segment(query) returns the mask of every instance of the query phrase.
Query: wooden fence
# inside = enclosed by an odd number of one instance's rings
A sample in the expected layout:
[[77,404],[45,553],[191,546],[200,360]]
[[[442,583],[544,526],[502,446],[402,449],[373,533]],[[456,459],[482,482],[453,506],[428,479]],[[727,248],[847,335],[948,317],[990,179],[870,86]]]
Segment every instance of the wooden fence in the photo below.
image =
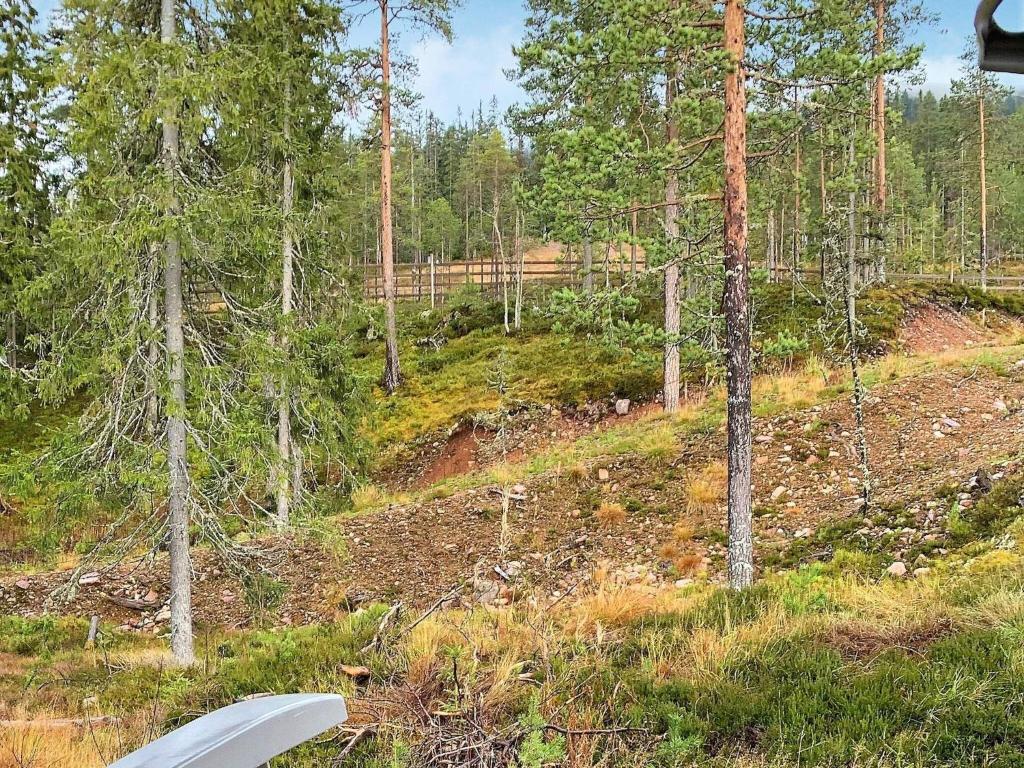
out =
[[[418,264],[401,263],[395,266],[396,298],[403,301],[430,300],[432,295],[435,303],[443,303],[446,297],[468,285],[475,285],[494,296],[500,296],[505,279],[502,263],[491,258],[465,261],[425,262]],[[572,256],[555,259],[530,259],[523,263],[523,283],[559,287],[581,287],[584,275],[581,262]],[[641,257],[635,265],[613,257],[605,261],[594,260],[593,282],[596,287],[607,285],[620,286],[637,272],[644,272],[647,266]],[[899,283],[912,282],[943,283],[981,287],[981,275],[977,273],[920,273],[890,272],[887,276],[888,282]],[[379,264],[363,265],[364,296],[371,301],[382,301],[384,297],[382,269]],[[1024,292],[1024,276],[988,275],[987,290],[999,292]],[[820,283],[820,273],[814,269],[803,269],[796,271],[800,281],[808,283]],[[777,282],[791,282],[793,275],[792,267],[776,267],[771,277]],[[515,292],[518,264],[508,264],[508,282],[510,292]]]
[[[888,272],[887,281],[891,283],[924,282],[922,283],[960,285],[980,287],[982,282],[980,273],[930,273]],[[1017,292],[1024,291],[1024,276],[989,275],[986,280],[987,290],[998,292]],[[814,269],[801,269],[796,271],[800,281],[807,283],[821,283],[820,271]],[[788,282],[792,280],[794,270],[790,267],[777,267],[771,272],[775,282]]]
[[[504,265],[499,260],[485,259],[462,261],[435,261],[428,259],[418,264],[403,263],[395,265],[396,296],[397,300],[430,300],[432,295],[435,302],[442,303],[446,297],[466,286],[475,285],[494,295],[500,295],[507,277],[510,292],[514,290],[518,277],[519,264],[515,263]],[[557,259],[528,259],[522,265],[523,284],[565,287],[582,285],[584,275],[581,262],[576,258],[565,257]],[[596,259],[592,270],[594,286],[621,285],[636,272],[642,272],[647,267],[641,258],[635,266],[627,260],[618,260],[614,256],[606,261]],[[381,264],[363,265],[364,296],[370,301],[381,301],[384,297],[384,284]]]

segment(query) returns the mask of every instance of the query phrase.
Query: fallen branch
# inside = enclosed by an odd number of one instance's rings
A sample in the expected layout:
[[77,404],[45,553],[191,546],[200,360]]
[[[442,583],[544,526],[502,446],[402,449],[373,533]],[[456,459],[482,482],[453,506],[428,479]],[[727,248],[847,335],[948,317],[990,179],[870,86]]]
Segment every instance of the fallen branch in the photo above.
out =
[[409,634],[412,630],[440,608],[449,600],[462,591],[466,582],[460,582],[436,601],[413,622],[399,634],[399,639]]
[[108,601],[119,606],[133,610],[144,611],[156,608],[159,604],[155,601],[152,602],[143,600],[139,600],[110,595],[104,593],[103,597]]
[[361,653],[368,653],[380,647],[383,635],[391,624],[396,620],[403,607],[403,603],[399,601],[392,606],[383,616],[371,641],[361,649]]
[[589,735],[605,735],[621,733],[651,733],[647,728],[639,727],[627,727],[629,726],[607,728],[591,729],[571,729],[553,724],[548,723],[542,726],[542,730],[549,730],[566,736]]
[[338,754],[334,759],[333,764],[336,768],[340,767],[345,758],[361,743],[372,736],[376,734],[377,729],[376,725],[367,725],[354,733],[349,739],[346,745]]

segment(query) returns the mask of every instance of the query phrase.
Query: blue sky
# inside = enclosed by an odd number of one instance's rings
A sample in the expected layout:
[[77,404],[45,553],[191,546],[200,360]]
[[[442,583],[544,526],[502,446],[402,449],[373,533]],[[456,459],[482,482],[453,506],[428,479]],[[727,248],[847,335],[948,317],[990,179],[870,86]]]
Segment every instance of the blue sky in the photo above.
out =
[[[417,32],[406,30],[400,32],[398,47],[418,61],[420,68],[413,87],[423,96],[423,104],[443,119],[449,120],[455,117],[460,107],[465,115],[483,101],[485,108],[493,95],[502,110],[522,97],[518,89],[505,78],[504,71],[515,63],[510,46],[520,39],[526,12],[521,0],[464,0],[453,19],[454,39],[451,45],[437,36],[423,36]],[[973,34],[974,0],[924,0],[924,4],[937,18],[937,24],[915,31],[915,38],[926,46],[922,63],[925,87],[941,92],[947,89],[950,78],[956,76],[960,67],[959,56],[969,35]],[[1007,28],[1024,29],[1024,0],[1006,0],[999,16]],[[357,33],[361,42],[376,35],[375,21],[369,18]],[[57,4],[57,0],[39,0],[41,9],[46,10]],[[1024,88],[1024,79],[1015,79]]]

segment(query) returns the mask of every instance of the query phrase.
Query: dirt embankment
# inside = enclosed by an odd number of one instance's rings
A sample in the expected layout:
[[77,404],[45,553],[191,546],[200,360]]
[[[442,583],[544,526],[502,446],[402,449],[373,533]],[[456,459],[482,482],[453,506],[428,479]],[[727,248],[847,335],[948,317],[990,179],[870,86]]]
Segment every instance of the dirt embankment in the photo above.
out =
[[[261,566],[281,587],[263,589],[268,620],[291,624],[315,621],[374,599],[425,606],[463,583],[463,600],[559,599],[603,570],[631,582],[664,582],[704,573],[719,579],[724,563],[725,506],[720,461],[725,457],[723,431],[685,436],[676,448],[658,457],[627,455],[514,479],[511,488],[475,487],[444,498],[418,500],[339,521],[333,535],[343,541],[337,556],[316,542],[268,537],[255,544]],[[883,507],[896,504],[907,511],[900,525],[864,521],[853,536],[884,539],[894,560],[923,541],[942,540],[944,507],[935,501],[941,486],[964,483],[980,466],[995,474],[1017,470],[1006,458],[1017,456],[1024,441],[1024,365],[1016,364],[1000,375],[987,367],[943,369],[879,385],[870,394],[866,411],[875,501]],[[854,419],[846,398],[755,424],[755,525],[759,558],[772,558],[812,540],[818,527],[838,519],[860,520],[860,479],[854,455]],[[523,422],[512,450],[495,451],[496,435],[462,430],[404,476],[407,488],[482,466],[489,461],[532,452],[608,426],[610,422],[551,412]],[[161,631],[167,562],[159,557],[119,566],[84,585],[67,611],[135,625],[143,631]],[[239,627],[252,622],[251,593],[204,549],[196,551],[195,606],[200,623]],[[64,573],[0,580],[0,612],[30,615],[42,611],[46,595],[68,577]],[[912,317],[906,335],[928,345],[980,343],[988,336],[940,313]]]
[[[287,590],[272,612],[274,620],[289,623],[315,621],[342,607],[379,599],[425,606],[465,580],[464,599],[491,593],[500,600],[535,593],[553,599],[585,582],[598,569],[618,570],[626,581],[663,581],[683,576],[674,565],[682,560],[717,577],[723,565],[725,513],[721,489],[698,492],[693,483],[703,478],[720,483],[720,472],[709,466],[724,455],[724,434],[690,436],[669,460],[626,456],[522,480],[512,492],[506,516],[500,488],[475,488],[442,499],[418,501],[347,519],[341,526],[345,553],[340,562],[314,543],[269,538],[261,543],[262,563]],[[1024,371],[1017,367],[1006,377],[980,368],[970,372],[943,370],[879,387],[869,399],[867,415],[875,497],[880,504],[897,503],[908,508],[915,522],[898,531],[880,531],[868,522],[858,536],[893,534],[892,556],[895,560],[923,537],[938,537],[944,524],[932,502],[939,486],[963,482],[979,467],[1012,472],[993,463],[1017,454],[1024,441]],[[758,552],[763,556],[783,551],[827,521],[859,514],[859,480],[853,455],[853,417],[848,402],[839,401],[755,424],[755,501]],[[161,559],[120,567],[83,588],[69,611],[146,624],[164,600],[165,562]],[[196,610],[200,622],[232,626],[250,622],[244,588],[202,549],[196,555]],[[0,611],[28,614],[40,612],[45,594],[67,576],[48,574],[0,584]],[[108,600],[106,595],[153,601],[152,609],[130,610]],[[600,504],[619,504],[624,515],[601,520]]]

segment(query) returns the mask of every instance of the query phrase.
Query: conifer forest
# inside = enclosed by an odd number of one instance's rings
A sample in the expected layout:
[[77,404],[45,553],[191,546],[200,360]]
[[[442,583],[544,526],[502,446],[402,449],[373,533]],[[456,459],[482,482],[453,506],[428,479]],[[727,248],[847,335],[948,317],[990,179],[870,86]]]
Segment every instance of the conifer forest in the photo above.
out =
[[[1024,4],[1011,0],[974,5],[943,0],[0,0],[0,768],[214,768],[622,767],[1011,768],[1024,764],[1024,73]],[[210,747],[199,737],[234,712],[237,721]]]

